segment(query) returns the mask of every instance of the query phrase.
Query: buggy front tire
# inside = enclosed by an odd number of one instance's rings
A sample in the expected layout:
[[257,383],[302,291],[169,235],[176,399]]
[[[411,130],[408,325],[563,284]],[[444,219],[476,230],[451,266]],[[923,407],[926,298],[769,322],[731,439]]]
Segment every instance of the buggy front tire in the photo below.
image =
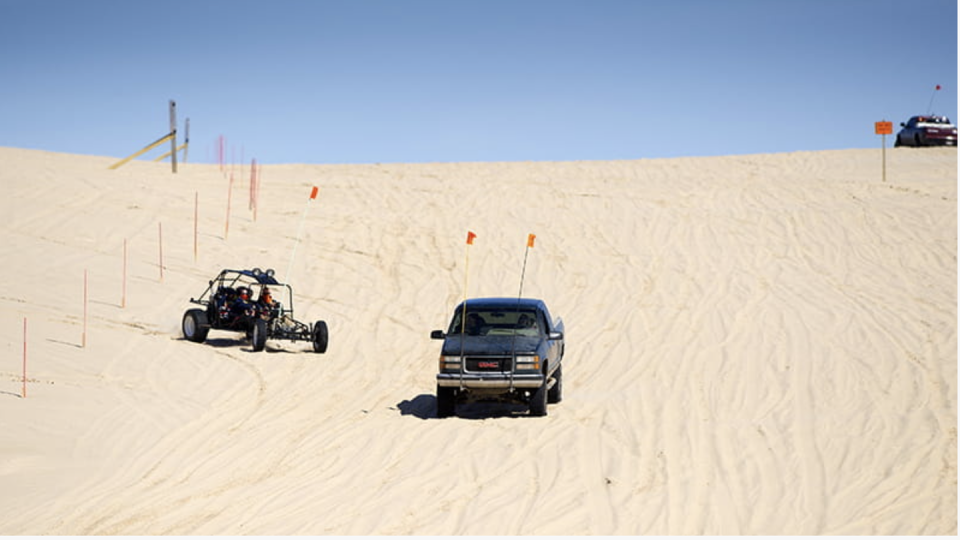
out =
[[259,352],[264,350],[267,337],[267,327],[266,322],[262,319],[258,318],[254,320],[252,332],[252,347],[254,352]]
[[204,342],[208,334],[210,326],[205,311],[200,309],[192,309],[185,312],[182,322],[182,330],[185,339],[192,342],[200,343]]
[[315,323],[312,332],[313,348],[316,353],[325,353],[328,345],[328,329],[326,323],[321,320]]

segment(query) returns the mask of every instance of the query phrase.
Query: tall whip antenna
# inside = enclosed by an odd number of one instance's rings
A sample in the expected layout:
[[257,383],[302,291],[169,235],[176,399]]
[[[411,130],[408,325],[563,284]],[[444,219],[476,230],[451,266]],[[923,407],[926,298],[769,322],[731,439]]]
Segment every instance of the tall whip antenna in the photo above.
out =
[[[463,358],[465,336],[466,332],[465,329],[467,314],[467,310],[469,267],[469,258],[470,246],[472,246],[477,235],[471,231],[468,231],[466,242],[465,269],[464,286],[464,297],[461,318],[461,323],[460,342],[461,346],[460,357]],[[461,374],[464,366],[463,360],[461,360]]]
[[[529,250],[534,247],[536,235],[531,233],[528,237],[524,255],[524,259],[521,274],[520,283],[517,302],[516,311],[519,314],[520,310],[520,303],[522,298],[522,294],[525,271]],[[511,347],[511,357],[515,359],[515,346],[517,333],[520,329],[519,326],[513,332]],[[519,315],[518,316],[518,322],[519,324]]]
[[523,285],[528,254],[530,249],[534,247],[536,235],[531,233],[528,237],[521,274],[520,285],[518,295],[518,305],[520,299],[522,296]]
[[928,109],[927,113],[928,115],[933,113],[932,105],[934,98],[939,90],[941,89],[941,85],[937,84],[932,94],[928,105]]
[[286,273],[284,277],[284,283],[289,283],[289,279],[293,264],[297,248],[300,242],[300,239],[303,227],[310,205],[317,197],[319,188],[317,186],[313,186],[310,197],[304,209],[298,229],[297,234]]

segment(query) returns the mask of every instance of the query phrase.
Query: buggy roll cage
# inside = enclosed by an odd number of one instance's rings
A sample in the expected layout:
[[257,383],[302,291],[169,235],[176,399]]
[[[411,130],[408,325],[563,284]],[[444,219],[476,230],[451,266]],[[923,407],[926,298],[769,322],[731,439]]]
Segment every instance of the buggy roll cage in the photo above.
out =
[[228,291],[235,292],[237,287],[259,285],[258,296],[260,291],[266,286],[275,287],[282,287],[287,291],[282,305],[283,313],[292,317],[294,312],[292,289],[289,284],[280,283],[274,277],[274,269],[263,271],[258,267],[251,270],[240,270],[224,269],[213,279],[209,281],[207,289],[197,298],[190,298],[190,303],[207,306],[215,295]]

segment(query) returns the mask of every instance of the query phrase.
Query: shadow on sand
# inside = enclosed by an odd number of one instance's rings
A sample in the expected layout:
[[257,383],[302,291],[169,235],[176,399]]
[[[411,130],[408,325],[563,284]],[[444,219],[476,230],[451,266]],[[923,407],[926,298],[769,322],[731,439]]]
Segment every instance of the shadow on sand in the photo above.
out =
[[[496,402],[475,402],[477,403],[458,404],[456,408],[456,418],[472,420],[481,420],[495,418],[505,418],[524,417],[528,416],[528,407],[524,405]],[[436,419],[437,402],[435,394],[421,394],[410,400],[404,400],[397,404],[397,408],[403,416],[410,415],[423,420]]]

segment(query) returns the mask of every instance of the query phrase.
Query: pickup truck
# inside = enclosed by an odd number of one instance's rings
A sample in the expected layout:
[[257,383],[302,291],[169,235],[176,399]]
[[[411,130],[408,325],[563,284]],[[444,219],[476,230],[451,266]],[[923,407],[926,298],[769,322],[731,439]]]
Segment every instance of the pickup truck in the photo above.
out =
[[437,417],[441,418],[456,415],[456,404],[480,401],[512,402],[528,405],[530,416],[546,416],[548,403],[556,404],[562,400],[562,360],[564,352],[564,327],[561,319],[553,320],[543,300],[518,298],[483,298],[465,300],[456,307],[446,332],[434,329],[431,339],[443,340],[437,377]]

